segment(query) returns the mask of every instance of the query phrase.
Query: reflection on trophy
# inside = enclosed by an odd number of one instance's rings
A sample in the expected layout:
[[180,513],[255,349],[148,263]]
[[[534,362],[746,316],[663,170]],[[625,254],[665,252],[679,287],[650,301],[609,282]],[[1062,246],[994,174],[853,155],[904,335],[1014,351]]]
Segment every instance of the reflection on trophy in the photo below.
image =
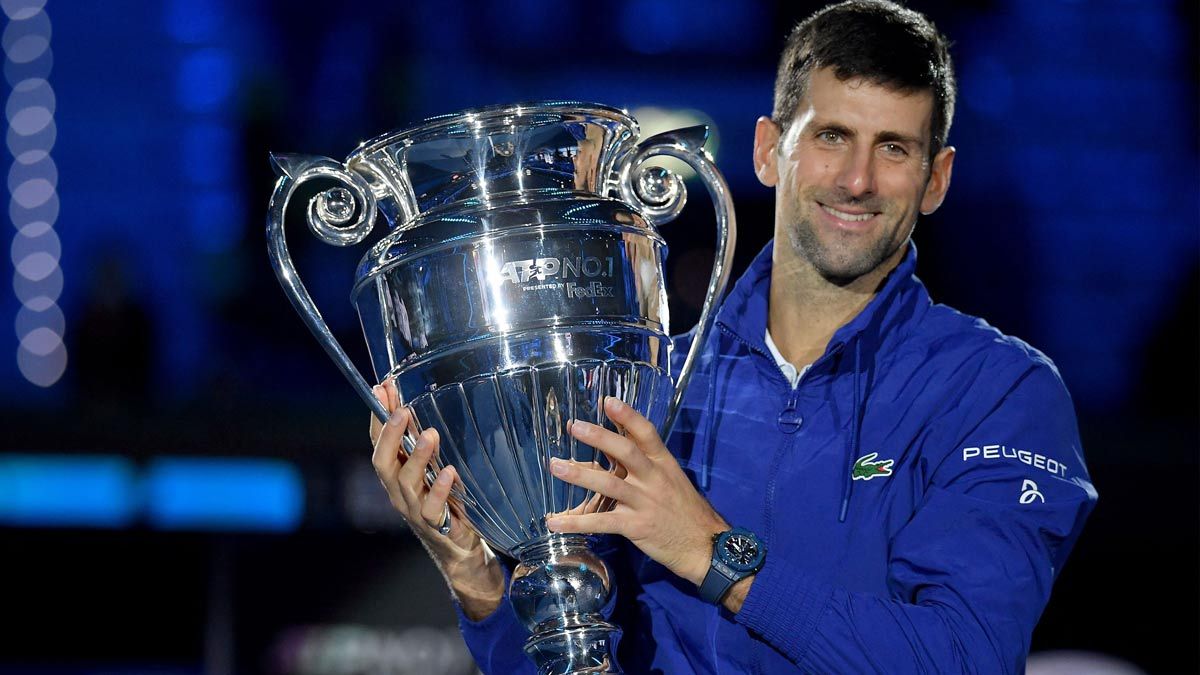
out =
[[[614,429],[602,410],[604,396],[618,396],[668,434],[697,354],[713,322],[713,306],[725,288],[735,235],[734,216],[726,184],[703,149],[707,129],[699,126],[640,140],[637,122],[620,110],[592,104],[556,102],[483,108],[441,117],[364,143],[342,163],[323,157],[274,155],[280,175],[270,206],[267,232],[272,263],[285,292],[322,345],[380,420],[388,414],[328,329],[291,263],[283,227],[293,193],[306,182],[305,220],[319,239],[342,246],[363,242],[382,211],[390,230],[364,254],[351,290],[368,345],[376,382],[392,376],[419,428],[436,427],[442,439],[439,463],[455,465],[462,479],[452,490],[453,509],[494,549],[519,560],[509,589],[513,607],[533,634],[524,647],[541,673],[620,673],[614,654],[621,631],[600,615],[610,593],[609,572],[583,536],[548,533],[544,516],[562,511],[589,512],[612,507],[595,494],[553,478],[548,469],[552,456],[620,471],[604,455],[566,434],[568,421],[579,418]],[[684,207],[686,192],[681,177],[646,162],[657,156],[676,157],[694,168],[716,204],[717,254],[692,349],[677,372],[672,373],[663,263],[667,251],[656,227],[672,220]]]

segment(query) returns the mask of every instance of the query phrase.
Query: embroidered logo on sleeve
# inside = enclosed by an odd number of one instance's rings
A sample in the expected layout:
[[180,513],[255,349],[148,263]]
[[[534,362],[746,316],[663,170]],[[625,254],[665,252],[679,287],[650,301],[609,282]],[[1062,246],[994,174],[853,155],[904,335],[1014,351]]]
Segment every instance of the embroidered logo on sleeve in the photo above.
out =
[[852,472],[852,480],[870,480],[877,477],[887,477],[893,474],[892,466],[895,460],[889,459],[874,461],[879,453],[870,453],[858,459],[855,463]]
[[1044,495],[1040,492],[1037,484],[1032,480],[1028,479],[1024,479],[1021,487],[1020,504],[1030,504],[1037,501],[1045,502]]

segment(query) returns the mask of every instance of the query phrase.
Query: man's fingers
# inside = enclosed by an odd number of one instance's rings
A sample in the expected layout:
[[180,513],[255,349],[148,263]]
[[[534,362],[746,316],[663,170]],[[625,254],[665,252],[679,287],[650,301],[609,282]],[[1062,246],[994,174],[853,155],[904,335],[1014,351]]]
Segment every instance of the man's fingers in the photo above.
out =
[[571,420],[568,432],[577,439],[602,452],[611,459],[626,467],[628,471],[636,474],[649,466],[645,453],[640,449],[635,440],[626,437],[594,424],[580,420]]
[[438,472],[438,476],[431,486],[420,510],[420,515],[425,524],[436,530],[442,525],[443,518],[446,512],[448,498],[456,477],[456,473],[453,467],[447,466]]
[[639,502],[637,491],[625,481],[617,477],[607,470],[590,468],[590,464],[580,464],[552,457],[550,465],[550,470],[553,475],[564,481],[587,489],[622,503],[633,504]]
[[374,449],[372,457],[372,462],[381,479],[387,477],[394,477],[396,472],[403,463],[401,445],[402,439],[409,422],[410,413],[405,407],[393,411],[387,424],[380,425],[379,433],[375,435]]
[[606,414],[610,419],[624,428],[628,437],[633,439],[638,446],[648,457],[657,458],[667,452],[655,426],[631,406],[614,396],[606,396],[604,403],[604,409]]
[[[371,441],[373,447],[377,444],[379,436],[382,430],[383,423],[382,423],[373,412],[370,416],[369,432]],[[388,404],[388,399],[386,390],[383,385],[376,385],[371,389],[376,398],[390,411],[391,407]]]
[[385,379],[383,384],[387,398],[385,402],[389,410],[393,410],[400,406],[400,399],[398,389],[393,379],[390,377]]
[[581,515],[558,515],[546,517],[546,524],[548,529],[553,532],[562,533],[610,534],[624,534],[622,515],[610,511],[606,512]]
[[418,435],[416,445],[404,465],[397,474],[397,479],[406,495],[414,499],[419,495],[425,479],[426,471],[439,450],[439,439],[436,430],[431,428],[423,431]]

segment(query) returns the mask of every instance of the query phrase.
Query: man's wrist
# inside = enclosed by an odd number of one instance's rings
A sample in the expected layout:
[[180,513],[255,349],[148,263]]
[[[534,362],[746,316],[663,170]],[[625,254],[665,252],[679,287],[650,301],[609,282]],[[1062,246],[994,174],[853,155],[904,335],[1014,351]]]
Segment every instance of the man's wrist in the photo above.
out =
[[451,592],[467,617],[473,621],[480,621],[493,613],[503,599],[505,588],[505,577],[499,561],[489,553],[481,565],[455,565],[452,570],[443,570]]
[[722,600],[722,605],[729,611],[735,615],[739,612],[747,597],[756,575],[752,575],[740,580],[731,586]]
[[730,528],[726,523],[720,522],[710,528],[705,539],[692,558],[693,562],[688,568],[686,573],[680,575],[698,587],[702,584],[709,571],[712,562],[714,541],[716,536]]

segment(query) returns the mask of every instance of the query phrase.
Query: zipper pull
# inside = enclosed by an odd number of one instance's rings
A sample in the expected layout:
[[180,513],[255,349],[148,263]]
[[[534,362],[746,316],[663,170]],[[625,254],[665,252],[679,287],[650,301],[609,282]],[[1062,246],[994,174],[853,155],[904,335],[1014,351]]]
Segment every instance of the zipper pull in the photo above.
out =
[[777,423],[779,430],[786,434],[792,434],[799,430],[803,422],[803,417],[798,413],[797,406],[799,385],[792,388],[788,400],[787,405],[780,413],[777,418]]

